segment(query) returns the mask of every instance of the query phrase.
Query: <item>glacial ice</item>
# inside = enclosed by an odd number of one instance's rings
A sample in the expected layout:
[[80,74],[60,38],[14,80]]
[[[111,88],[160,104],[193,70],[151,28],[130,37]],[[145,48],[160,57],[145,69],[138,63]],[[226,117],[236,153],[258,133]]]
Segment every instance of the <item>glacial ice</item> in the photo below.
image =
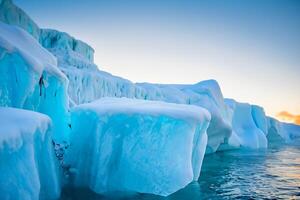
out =
[[54,153],[51,145],[51,120],[47,116],[35,112],[12,108],[8,108],[0,107],[0,180],[0,199],[22,199],[35,200],[42,199],[57,199],[60,194],[60,182],[58,176],[58,169],[54,157]]
[[91,61],[92,53],[80,53],[73,51],[75,44],[81,44],[82,47],[80,52],[94,52],[86,45],[81,43],[64,33],[52,30],[42,30],[40,40],[41,44],[45,47],[57,57],[59,67],[69,80],[69,85],[68,92],[72,105],[90,102],[103,97],[123,97],[150,100],[156,100],[174,103],[196,105],[207,109],[211,112],[212,119],[208,129],[208,142],[207,153],[211,153],[217,151],[219,145],[228,139],[231,134],[231,126],[227,114],[221,90],[217,82],[213,80],[203,81],[193,85],[168,85],[143,83],[135,84],[125,79],[111,75],[111,74],[98,70],[97,66]]
[[74,184],[77,186],[88,187],[98,193],[104,193],[114,191],[136,192],[149,193],[166,196],[182,188],[192,181],[198,179],[205,151],[207,140],[206,130],[208,126],[210,118],[210,114],[206,110],[196,106],[192,106],[167,103],[155,101],[148,101],[120,98],[104,98],[97,101],[87,104],[80,105],[72,109],[71,114],[72,131],[70,143],[72,144],[66,154],[65,161],[76,172],[74,176]]
[[94,54],[94,49],[87,44],[70,36],[69,34],[55,30],[49,29],[41,29],[40,34],[39,41],[41,45],[52,53],[58,58],[58,62],[59,66],[63,67],[65,65],[74,67],[82,69],[83,68],[95,69],[97,68],[95,64],[93,64]]
[[193,85],[175,85],[153,84],[143,83],[138,85],[146,90],[146,95],[145,99],[156,100],[161,100],[163,101],[181,104],[187,104],[196,105],[207,109],[211,114],[211,121],[208,128],[207,132],[208,136],[208,143],[206,153],[212,153],[216,151],[222,143],[230,137],[231,133],[231,127],[228,116],[222,93],[218,84],[215,80],[206,80]]
[[[39,28],[29,16],[13,4],[11,0],[0,0],[0,22],[0,44],[0,106],[21,108],[40,112],[49,116],[54,124],[50,130],[50,121],[46,116],[32,112],[11,108],[0,108],[0,170],[8,173],[0,173],[0,199],[15,197],[21,199],[36,199],[43,197],[50,199],[58,197],[60,189],[54,160],[48,143],[51,136],[56,142],[67,141],[71,129],[71,146],[63,162],[69,162],[71,167],[70,172],[74,179],[73,185],[88,187],[97,192],[102,193],[118,190],[157,194],[165,196],[178,190],[193,180],[197,180],[200,173],[204,152],[209,153],[242,147],[254,149],[293,141],[300,136],[300,126],[284,123],[267,116],[261,107],[226,99],[225,104],[221,90],[217,82],[213,80],[204,81],[191,85],[135,83],[100,70],[93,61],[94,51],[89,45],[63,32]],[[69,104],[73,108],[71,125],[68,112]],[[106,97],[117,97],[120,99],[111,99]]]
[[255,105],[251,105],[251,109],[253,120],[257,128],[259,128],[266,136],[268,132],[268,124],[267,117],[263,108],[259,106]]
[[287,134],[286,138],[288,138],[290,139],[286,142],[294,141],[292,140],[299,139],[300,137],[300,126],[295,124],[287,123],[281,123],[282,126],[285,132],[285,134]]
[[68,131],[68,120],[67,115],[68,104],[67,87],[68,81],[66,77],[57,67],[57,62],[55,57],[42,47],[40,45],[35,39],[22,29],[0,22],[0,102],[0,106],[7,106],[32,110],[44,113],[50,116],[54,124],[53,130],[54,136],[57,140],[61,140],[66,139]]
[[269,144],[274,145],[280,144],[283,143],[288,143],[292,142],[296,139],[300,138],[300,126],[298,125],[280,122],[277,120],[273,118],[269,117],[267,117],[268,125],[268,132],[267,137]]
[[[208,130],[208,146],[206,152],[211,153],[217,151],[220,145],[229,139],[231,134],[231,125],[227,116],[226,107],[223,101],[222,93],[217,82],[213,80],[205,81],[192,85],[173,85],[153,84],[145,83],[135,84],[123,78],[117,77],[103,71],[98,70],[97,66],[93,62],[93,57],[94,51],[90,46],[83,42],[74,38],[66,33],[54,30],[46,29],[41,29],[36,26],[35,31],[39,33],[37,38],[42,46],[52,53],[57,58],[58,66],[67,77],[69,81],[68,93],[71,106],[89,102],[104,97],[124,97],[151,100],[156,100],[184,104],[191,104],[206,108],[211,114],[212,118]],[[3,15],[11,16],[11,18],[17,18],[19,15],[24,21],[1,19],[6,23],[14,24],[24,28],[24,24],[34,23],[24,12],[17,14],[11,13],[10,9],[3,10],[8,13]],[[6,7],[15,7],[10,0],[4,0]],[[26,27],[25,30],[30,31]]]
[[268,144],[266,136],[266,124],[264,112],[261,108],[257,106],[253,106],[247,103],[240,103],[235,101],[231,99],[225,99],[225,101],[232,113],[232,127],[233,131],[232,134],[234,139],[229,140],[228,146],[236,147],[238,141],[241,147],[255,149],[263,148],[267,148],[267,144]]
[[16,6],[12,3],[12,0],[0,0],[0,21],[4,22],[5,23],[13,25],[18,26],[25,30],[35,38],[37,39],[39,38],[40,30],[36,23],[21,9]]

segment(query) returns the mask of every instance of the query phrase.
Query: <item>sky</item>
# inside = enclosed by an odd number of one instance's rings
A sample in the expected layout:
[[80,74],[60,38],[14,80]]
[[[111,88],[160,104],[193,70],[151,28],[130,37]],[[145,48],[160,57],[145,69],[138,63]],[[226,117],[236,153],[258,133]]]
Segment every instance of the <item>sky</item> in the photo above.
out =
[[[14,0],[15,3],[31,16],[34,21],[42,28],[54,28],[68,33],[77,38],[90,44],[95,50],[95,62],[100,69],[136,82],[169,83],[196,83],[203,80],[214,79],[218,81],[221,87],[224,97],[263,106],[267,114],[282,119],[282,113],[291,116],[300,117],[300,1],[296,0],[165,0],[65,0]],[[288,118],[293,122],[298,119]]]

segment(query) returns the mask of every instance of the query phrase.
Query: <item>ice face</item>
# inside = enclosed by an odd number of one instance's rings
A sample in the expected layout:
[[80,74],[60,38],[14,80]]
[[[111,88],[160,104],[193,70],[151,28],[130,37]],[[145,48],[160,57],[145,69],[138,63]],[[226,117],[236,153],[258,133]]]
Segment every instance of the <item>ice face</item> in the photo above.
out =
[[22,199],[26,200],[41,199],[57,199],[60,194],[60,182],[58,178],[58,169],[54,157],[51,141],[51,120],[46,116],[35,112],[12,108],[8,108],[0,107],[0,172],[0,199]]
[[41,29],[41,32],[39,40],[42,46],[47,49],[55,55],[58,59],[59,65],[63,67],[63,65],[67,65],[78,68],[87,68],[94,69],[97,67],[93,63],[94,55],[94,51],[92,47],[85,43],[72,37],[69,34],[55,30],[49,29]]
[[268,124],[266,115],[263,108],[259,106],[255,105],[251,105],[252,112],[252,116],[255,124],[257,128],[261,129],[264,133],[266,136],[268,132]]
[[27,109],[41,112],[50,116],[53,121],[54,137],[58,140],[62,140],[66,139],[69,130],[68,125],[68,113],[67,115],[68,104],[67,87],[68,81],[66,77],[57,67],[57,63],[55,57],[42,47],[40,45],[34,38],[20,28],[4,24],[5,23],[0,22],[0,102],[0,106],[7,106]]
[[246,103],[240,103],[235,101],[231,99],[226,99],[225,101],[231,111],[232,129],[233,127],[232,136],[228,142],[228,146],[232,146],[234,149],[238,144],[239,141],[241,147],[255,149],[263,148],[267,148],[267,144],[268,144],[265,131],[266,127],[265,120],[265,116],[263,111],[260,107],[251,105]]
[[75,172],[74,179],[74,184],[77,186],[89,187],[96,192],[101,193],[113,191],[125,191],[149,193],[166,196],[182,188],[192,181],[198,179],[206,146],[207,138],[206,131],[210,118],[209,113],[204,109],[194,106],[172,104],[161,102],[137,100],[122,98],[104,98],[95,102],[78,106],[71,111],[72,124],[71,145],[68,152],[66,153],[65,162],[70,164]]
[[269,117],[267,118],[268,122],[268,132],[267,136],[269,144],[274,145],[275,145],[283,143],[287,143],[292,142],[293,139],[300,137],[299,132],[300,134],[300,126],[298,126],[293,124],[289,124],[280,122],[273,118]]
[[[47,29],[42,29],[38,27],[38,26],[24,11],[13,4],[12,0],[0,0],[0,21],[1,21],[7,24],[18,26],[25,30],[37,40],[40,41],[41,45],[46,48],[52,50],[50,49],[55,49],[55,50],[59,49],[65,55],[70,54],[68,59],[76,59],[76,61],[83,63],[82,59],[83,60],[87,60],[92,63],[94,58],[94,51],[92,47],[85,43],[72,37],[69,34],[55,30]],[[78,57],[79,59],[75,58]]]
[[163,101],[181,104],[187,104],[196,105],[200,107],[206,108],[211,114],[211,121],[208,128],[207,132],[208,136],[208,143],[206,153],[212,153],[216,151],[222,143],[230,137],[231,133],[231,127],[228,116],[222,93],[219,86],[217,82],[213,80],[209,80],[207,81],[203,81],[193,85],[174,85],[154,84],[150,84],[146,83],[138,84],[144,91],[143,95],[145,99],[156,100],[161,100]]
[[78,104],[90,102],[96,99],[104,97],[123,97],[143,99],[145,92],[142,88],[136,86],[128,80],[117,77],[105,72],[97,70],[76,69],[72,68],[61,68],[62,70],[67,76],[69,80],[69,86],[68,93],[74,104]]
[[282,123],[282,127],[287,135],[289,135],[285,137],[291,139],[287,142],[300,138],[300,126],[298,125],[287,123]]
[[0,21],[1,21],[5,23],[15,25],[20,27],[27,31],[30,34],[35,38],[37,39],[39,38],[40,30],[39,28],[33,20],[21,9],[16,6],[12,3],[12,0],[1,0],[0,3]]
[[269,144],[274,145],[281,143],[284,143],[285,141],[289,141],[290,139],[287,134],[284,133],[280,122],[279,121],[272,118],[268,118],[268,132],[267,136],[268,142]]

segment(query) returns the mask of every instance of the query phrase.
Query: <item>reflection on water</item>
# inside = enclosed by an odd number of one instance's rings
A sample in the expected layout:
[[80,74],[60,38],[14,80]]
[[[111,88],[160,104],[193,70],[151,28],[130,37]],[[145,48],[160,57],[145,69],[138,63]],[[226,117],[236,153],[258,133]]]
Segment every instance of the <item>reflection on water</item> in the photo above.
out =
[[241,151],[243,150],[234,151],[220,152],[206,156],[203,165],[199,181],[192,183],[185,188],[166,198],[150,195],[141,194],[124,197],[104,197],[82,189],[78,190],[65,189],[62,195],[62,199],[122,199],[149,200],[162,200],[167,199],[176,200],[187,199],[191,200],[208,199],[300,199],[300,144],[294,145],[276,147],[263,151]]

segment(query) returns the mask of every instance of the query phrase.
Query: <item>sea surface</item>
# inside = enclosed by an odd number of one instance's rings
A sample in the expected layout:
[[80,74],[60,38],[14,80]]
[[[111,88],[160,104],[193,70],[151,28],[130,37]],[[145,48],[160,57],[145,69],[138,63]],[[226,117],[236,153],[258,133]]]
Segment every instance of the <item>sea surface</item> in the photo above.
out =
[[266,150],[234,150],[223,152],[219,152],[205,156],[201,172],[200,178],[198,182],[193,182],[183,189],[167,197],[161,197],[152,195],[138,194],[127,196],[102,196],[85,189],[63,189],[61,200],[77,199],[100,200],[117,199],[150,200],[162,200],[166,199],[175,200],[190,200],[213,199],[300,199],[300,141],[293,144],[271,147]]

